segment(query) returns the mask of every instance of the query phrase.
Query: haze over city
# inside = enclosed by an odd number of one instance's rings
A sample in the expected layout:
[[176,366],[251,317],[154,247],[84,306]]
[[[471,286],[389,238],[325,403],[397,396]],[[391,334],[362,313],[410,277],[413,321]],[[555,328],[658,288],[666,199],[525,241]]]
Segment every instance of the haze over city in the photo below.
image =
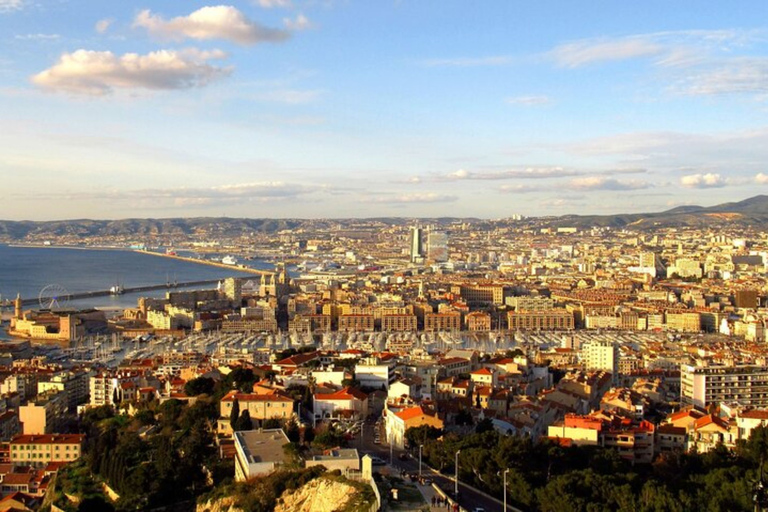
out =
[[768,61],[762,2],[679,2],[608,3],[539,2],[384,2],[264,0],[217,5],[200,2],[115,2],[0,0],[0,113],[0,169],[7,195],[3,218],[32,219],[216,216],[269,217],[454,216],[503,217],[515,213],[531,215],[657,211],[689,203],[708,205],[745,198],[765,188],[768,133],[765,122]]

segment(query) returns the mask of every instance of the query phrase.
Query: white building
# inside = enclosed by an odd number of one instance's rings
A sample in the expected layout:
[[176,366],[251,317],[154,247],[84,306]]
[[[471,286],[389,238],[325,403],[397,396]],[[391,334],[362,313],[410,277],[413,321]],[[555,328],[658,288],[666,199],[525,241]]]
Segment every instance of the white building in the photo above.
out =
[[768,366],[721,366],[699,367],[684,364],[681,368],[681,403],[688,405],[692,405],[704,408],[712,404],[717,404],[721,402],[736,402],[740,405],[747,406],[764,407],[768,406]]
[[286,462],[287,457],[283,449],[284,445],[290,442],[282,429],[271,429],[267,430],[261,430],[239,431],[234,433],[235,453],[235,481],[246,481],[254,477],[271,473]]
[[619,357],[620,359],[619,347],[616,342],[607,340],[591,340],[581,346],[581,358],[587,371],[594,370],[601,370],[611,373],[614,382],[618,380]]

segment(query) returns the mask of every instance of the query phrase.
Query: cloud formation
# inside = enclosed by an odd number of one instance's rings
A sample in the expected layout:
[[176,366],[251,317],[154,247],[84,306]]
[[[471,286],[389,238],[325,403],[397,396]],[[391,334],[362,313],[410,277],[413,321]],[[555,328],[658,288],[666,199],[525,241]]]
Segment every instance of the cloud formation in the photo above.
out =
[[715,173],[710,173],[704,174],[699,173],[685,176],[680,178],[680,184],[687,188],[695,188],[699,189],[710,188],[720,188],[725,186],[728,184],[726,179],[719,174]]
[[312,24],[308,18],[302,14],[298,14],[295,19],[287,18],[283,18],[284,25],[288,30],[296,32],[308,29],[312,27]]
[[95,30],[100,34],[106,33],[114,21],[113,19],[107,18],[106,19],[102,19],[98,21],[95,25]]
[[207,40],[218,39],[227,40],[242,45],[252,45],[263,42],[279,42],[290,38],[290,31],[266,27],[248,19],[240,10],[232,6],[219,5],[204,7],[188,15],[165,20],[162,16],[153,14],[148,9],[142,11],[136,16],[133,26],[144,28],[153,36],[174,40],[192,39],[199,40]]
[[97,193],[88,192],[71,194],[65,194],[68,198],[78,200],[103,200],[111,202],[129,201],[133,203],[142,202],[158,207],[216,207],[236,204],[273,202],[287,200],[324,190],[324,187],[312,186],[282,182],[278,181],[272,182],[267,181],[206,187],[184,187],[161,189],[147,189],[104,191]]
[[24,4],[24,0],[0,0],[0,13],[13,11],[18,10],[22,8]]
[[640,190],[650,188],[651,184],[645,181],[639,180],[619,180],[603,176],[587,176],[572,179],[570,182],[570,187],[581,190],[606,190],[613,191]]
[[578,41],[557,46],[549,53],[559,66],[574,68],[598,62],[616,61],[639,57],[659,55],[664,50],[663,46],[644,36],[638,36],[619,39],[595,39]]
[[230,74],[231,69],[211,65],[208,61],[224,59],[227,55],[220,51],[201,51],[193,49],[179,51],[163,50],[143,55],[132,53],[118,56],[109,51],[90,51],[82,49],[74,52],[63,54],[55,65],[32,77],[33,83],[46,90],[76,94],[99,96],[110,94],[117,89],[133,89],[164,90],[183,89],[203,86],[216,79]]
[[256,0],[256,4],[263,8],[273,8],[277,7],[286,8],[291,6],[290,0]]
[[718,95],[740,93],[768,93],[768,57],[735,57],[727,60],[720,60],[705,66],[687,76],[676,85],[671,88],[674,92],[690,95]]
[[411,194],[405,194],[394,196],[381,196],[372,198],[368,197],[360,200],[366,203],[371,202],[389,204],[408,204],[431,203],[441,203],[454,202],[458,200],[459,196],[433,193],[415,193]]
[[755,176],[754,181],[759,184],[768,184],[768,174],[763,173],[759,173]]
[[523,169],[514,169],[499,171],[476,172],[460,169],[454,172],[442,175],[433,175],[429,177],[419,179],[435,181],[485,180],[533,179],[541,179],[574,176],[578,174],[576,171],[562,168],[563,167],[546,167],[536,168],[530,167]]

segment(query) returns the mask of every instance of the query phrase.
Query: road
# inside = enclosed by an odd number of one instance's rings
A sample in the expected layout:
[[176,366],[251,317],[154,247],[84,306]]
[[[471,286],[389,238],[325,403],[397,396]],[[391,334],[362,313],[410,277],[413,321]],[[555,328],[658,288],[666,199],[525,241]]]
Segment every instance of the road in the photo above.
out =
[[[418,455],[414,458],[409,457],[404,460],[399,459],[401,455],[409,455],[406,451],[395,449],[391,451],[392,455],[390,460],[390,446],[381,444],[374,444],[374,425],[366,423],[362,432],[362,439],[359,437],[350,443],[350,447],[356,447],[361,453],[370,453],[390,463],[396,475],[401,471],[405,471],[409,473],[418,473],[419,468]],[[473,487],[463,484],[460,480],[459,485],[459,504],[465,509],[471,511],[476,507],[482,507],[488,512],[503,512],[503,503],[484,494]],[[422,469],[422,475],[429,478],[449,495],[453,496],[455,483],[451,476],[444,475],[423,464]],[[523,512],[518,509],[508,505],[508,512]]]

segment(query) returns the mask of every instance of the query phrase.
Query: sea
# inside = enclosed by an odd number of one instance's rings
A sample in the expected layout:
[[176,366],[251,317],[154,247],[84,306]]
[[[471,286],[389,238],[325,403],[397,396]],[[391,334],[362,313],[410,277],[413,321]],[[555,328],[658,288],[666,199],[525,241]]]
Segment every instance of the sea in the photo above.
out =
[[[207,280],[219,280],[229,277],[250,277],[257,283],[260,276],[230,269],[140,253],[133,250],[47,247],[19,247],[0,245],[0,304],[7,299],[14,299],[18,292],[24,300],[37,298],[45,287],[52,285],[62,286],[68,293],[108,290],[117,284],[125,288]],[[66,307],[83,308],[94,307],[108,309],[135,307],[139,297],[164,297],[167,290],[162,289],[114,296],[104,296],[68,301]],[[274,263],[261,260],[251,260],[244,262],[250,267],[260,269],[274,269]],[[194,288],[215,288],[214,284]]]

